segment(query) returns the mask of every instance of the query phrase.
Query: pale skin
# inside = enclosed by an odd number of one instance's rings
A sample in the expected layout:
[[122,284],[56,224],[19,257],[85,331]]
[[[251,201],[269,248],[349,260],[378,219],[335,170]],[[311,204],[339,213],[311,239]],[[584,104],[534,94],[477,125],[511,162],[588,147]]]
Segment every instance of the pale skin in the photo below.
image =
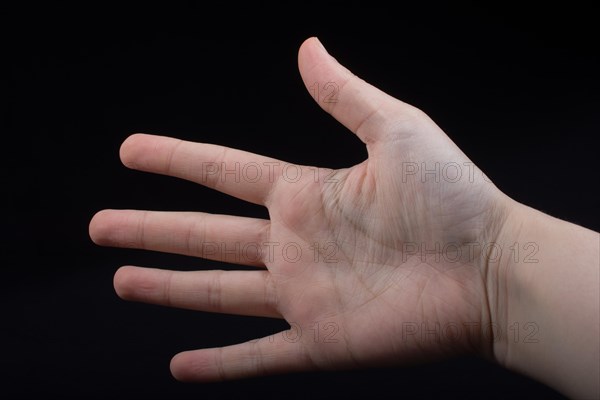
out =
[[[530,209],[506,196],[485,177],[435,123],[421,111],[386,94],[352,74],[329,55],[316,38],[309,39],[299,48],[299,67],[305,86],[337,84],[332,103],[318,99],[319,105],[365,143],[369,158],[354,167],[335,171],[307,166],[293,166],[281,161],[217,145],[187,142],[167,137],[135,134],[122,144],[120,156],[126,167],[187,179],[268,208],[269,220],[200,213],[103,210],[90,222],[90,235],[97,244],[171,252],[254,266],[256,271],[204,271],[186,272],[126,266],[118,270],[113,281],[118,295],[125,299],[202,311],[283,318],[291,325],[289,331],[231,346],[187,351],[174,356],[170,369],[177,379],[188,381],[214,381],[307,370],[352,368],[407,363],[465,353],[477,354],[529,375],[573,397],[591,397],[599,395],[599,264],[599,234]],[[234,169],[236,164],[241,168],[251,165],[255,172],[239,179],[221,172]],[[239,252],[220,251],[216,243]],[[535,244],[535,255],[524,262]],[[317,339],[313,333],[316,326],[322,331]]]

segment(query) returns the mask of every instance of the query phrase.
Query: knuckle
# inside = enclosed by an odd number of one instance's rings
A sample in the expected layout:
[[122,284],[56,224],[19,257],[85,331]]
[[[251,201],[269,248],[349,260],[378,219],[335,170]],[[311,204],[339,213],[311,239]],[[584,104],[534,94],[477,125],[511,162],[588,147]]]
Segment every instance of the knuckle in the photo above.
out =
[[213,276],[210,283],[207,288],[207,303],[209,308],[215,312],[219,312],[222,307],[222,283],[223,271],[214,271]]

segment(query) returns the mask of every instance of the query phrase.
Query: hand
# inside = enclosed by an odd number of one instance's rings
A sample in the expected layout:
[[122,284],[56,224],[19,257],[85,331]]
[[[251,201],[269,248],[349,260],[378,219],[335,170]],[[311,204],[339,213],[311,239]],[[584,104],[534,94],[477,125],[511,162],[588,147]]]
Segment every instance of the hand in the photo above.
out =
[[[306,86],[333,87],[335,96],[318,103],[366,144],[369,159],[351,168],[335,171],[295,165],[229,148],[141,134],[131,136],[122,144],[121,157],[127,167],[187,179],[268,208],[270,220],[198,213],[177,213],[105,210],[93,217],[89,234],[97,244],[179,253],[255,266],[257,271],[212,271],[180,272],[133,267],[122,267],[115,276],[115,289],[121,298],[203,311],[285,318],[291,330],[238,345],[185,352],[174,357],[171,366],[174,377],[183,380],[219,380],[301,370],[344,368],[407,362],[466,351],[493,356],[493,338],[489,337],[491,318],[487,275],[493,274],[488,245],[497,240],[512,203],[481,173],[432,120],[419,110],[389,96],[356,77],[330,56],[316,39],[308,39],[299,51],[299,68]],[[247,172],[240,180],[225,172],[236,165]],[[239,252],[223,251],[216,243]],[[318,338],[312,333],[316,326],[321,330]]]

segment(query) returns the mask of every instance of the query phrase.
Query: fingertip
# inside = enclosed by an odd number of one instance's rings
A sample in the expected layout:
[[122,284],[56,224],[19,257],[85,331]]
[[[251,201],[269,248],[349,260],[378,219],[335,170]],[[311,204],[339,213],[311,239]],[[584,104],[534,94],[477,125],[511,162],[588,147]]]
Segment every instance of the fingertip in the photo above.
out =
[[305,62],[309,62],[315,59],[320,56],[329,54],[321,42],[318,38],[313,36],[305,40],[304,41],[299,48],[298,59],[300,65]]
[[136,170],[137,166],[134,160],[136,152],[140,147],[141,142],[145,140],[149,135],[141,133],[134,133],[125,139],[121,145],[119,151],[119,155],[122,163],[127,167]]
[[324,52],[327,53],[327,51],[318,37],[314,36],[313,36],[304,40],[300,47],[301,50],[310,48],[319,49]]
[[326,53],[328,53],[326,49],[318,37],[315,36],[315,37],[310,38],[312,39],[312,43]]
[[176,380],[180,381],[184,381],[183,378],[181,371],[180,364],[178,360],[178,357],[179,359],[181,353],[176,355],[171,359],[169,367],[170,369],[171,374]]
[[173,377],[177,380],[181,382],[195,382],[202,381],[208,379],[202,379],[203,375],[202,369],[194,372],[192,365],[192,352],[182,352],[177,354],[171,359],[170,366],[170,370]]
[[121,266],[115,273],[113,280],[113,286],[117,295],[122,299],[127,300],[133,298],[134,291],[133,289],[135,285],[134,273],[137,268],[132,266]]
[[110,225],[107,221],[108,221],[108,216],[111,211],[106,209],[97,212],[92,218],[88,226],[88,233],[91,239],[95,244],[100,245],[105,245],[107,242],[107,238],[109,235],[111,230]]

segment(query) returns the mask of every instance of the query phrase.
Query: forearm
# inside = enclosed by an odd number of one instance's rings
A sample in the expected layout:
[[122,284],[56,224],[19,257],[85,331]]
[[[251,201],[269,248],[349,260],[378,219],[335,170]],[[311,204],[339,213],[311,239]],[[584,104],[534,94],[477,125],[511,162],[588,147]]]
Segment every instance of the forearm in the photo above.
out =
[[597,398],[600,394],[600,294],[600,259],[600,237],[598,233],[552,217],[520,204],[514,204],[500,237],[504,252],[498,263],[491,263],[487,278],[490,297],[490,311],[499,333],[494,343],[494,354],[497,361],[508,368],[527,374],[555,388],[568,396],[590,398]]

